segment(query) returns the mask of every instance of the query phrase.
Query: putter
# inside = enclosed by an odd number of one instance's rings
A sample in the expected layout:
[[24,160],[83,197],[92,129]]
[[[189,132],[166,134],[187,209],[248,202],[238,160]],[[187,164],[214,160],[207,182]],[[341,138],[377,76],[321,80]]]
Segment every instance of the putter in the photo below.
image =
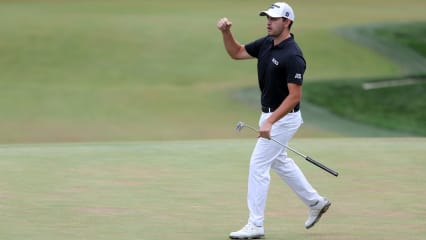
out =
[[[280,145],[290,150],[296,154],[302,157],[306,160],[320,168],[326,171],[336,177],[339,175],[338,172],[335,171],[331,169],[319,162],[315,160],[310,157],[303,154],[291,147],[287,145],[287,146],[278,141],[274,139],[271,139],[271,140]],[[258,129],[255,128],[245,123],[240,121],[237,125],[236,129],[239,133],[244,127],[246,127],[258,133],[259,132]]]

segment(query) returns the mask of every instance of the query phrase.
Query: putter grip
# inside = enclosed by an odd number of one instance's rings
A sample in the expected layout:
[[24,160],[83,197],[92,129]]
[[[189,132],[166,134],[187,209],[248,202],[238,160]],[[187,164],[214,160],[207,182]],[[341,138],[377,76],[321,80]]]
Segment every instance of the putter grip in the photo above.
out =
[[336,177],[338,176],[338,172],[335,171],[320,163],[308,156],[307,155],[305,159],[315,165],[326,171],[331,174],[335,176]]

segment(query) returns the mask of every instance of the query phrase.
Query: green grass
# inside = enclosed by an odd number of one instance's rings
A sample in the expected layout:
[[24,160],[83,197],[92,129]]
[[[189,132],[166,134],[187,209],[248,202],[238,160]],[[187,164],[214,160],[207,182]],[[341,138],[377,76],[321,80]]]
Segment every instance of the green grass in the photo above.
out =
[[385,129],[391,129],[397,131],[403,131],[422,136],[426,136],[426,113],[421,109],[426,109],[426,82],[424,80],[416,84],[410,85],[366,90],[362,88],[362,83],[356,81],[310,82],[305,88],[305,98],[309,101],[319,106],[325,106],[333,112],[347,119],[351,119],[369,125],[378,126]]
[[[199,1],[189,0],[177,2],[143,1],[41,1],[0,1],[0,73],[0,93],[4,100],[0,102],[0,143],[42,142],[109,141],[220,138],[233,138],[229,130],[239,120],[254,122],[258,117],[258,110],[235,100],[233,96],[242,88],[256,86],[255,61],[236,62],[229,59],[223,49],[220,35],[214,24],[221,16],[228,16],[234,23],[234,32],[243,43],[265,34],[265,21],[256,14],[268,5],[254,1]],[[344,39],[334,33],[334,29],[343,25],[393,20],[391,22],[418,21],[424,18],[424,4],[417,1],[390,4],[383,0],[366,4],[329,0],[320,2],[301,2],[293,3],[298,15],[294,30],[308,60],[307,80],[326,79],[341,77],[358,78],[369,76],[390,76],[400,73],[399,66],[380,54]],[[308,124],[303,135],[310,136],[339,134],[334,131],[318,129]],[[328,15],[322,14],[327,9]]]
[[[421,110],[426,108],[426,84],[425,80],[426,68],[426,59],[425,55],[426,43],[426,22],[416,22],[408,24],[392,25],[387,24],[340,29],[341,33],[345,36],[363,43],[367,46],[380,52],[399,64],[404,68],[405,76],[399,76],[376,79],[372,78],[345,80],[307,82],[305,89],[305,96],[307,100],[319,106],[324,107],[345,118],[369,125],[426,136],[426,113]],[[363,89],[362,84],[366,82],[376,82],[393,80],[398,77],[402,79],[418,79],[418,83],[413,85],[381,88],[370,90]]]
[[[254,143],[253,133],[236,134],[233,130],[237,121],[257,122],[258,108],[244,100],[244,89],[252,89],[256,84],[255,62],[234,62],[227,57],[215,24],[220,17],[227,16],[234,22],[234,32],[243,43],[264,35],[266,22],[256,14],[267,5],[258,1],[139,1],[133,0],[105,1],[0,0],[0,95],[0,143],[108,141],[112,143],[50,144],[18,144],[0,145],[0,239],[10,240],[31,239],[37,240],[76,239],[227,239],[228,233],[244,225],[247,219],[246,192],[248,159]],[[347,136],[389,136],[389,132],[338,120],[325,110],[304,103],[305,123],[292,145],[339,172],[340,176],[335,178],[296,156],[296,160],[317,189],[332,200],[333,206],[316,227],[308,231],[303,228],[307,210],[296,196],[274,175],[268,200],[266,228],[268,239],[420,239],[426,238],[424,211],[424,158],[426,143],[424,138],[341,138]],[[341,37],[335,28],[387,22],[399,23],[424,21],[425,2],[410,0],[404,2],[379,0],[372,2],[326,0],[293,2],[297,17],[294,32],[308,60],[307,84],[325,79],[360,79],[405,74],[399,63],[391,61],[388,56]],[[205,138],[250,138],[250,140],[219,140],[181,141]],[[161,141],[143,142],[120,142],[147,139]],[[311,136],[340,138],[312,139]]]
[[[77,144],[0,145],[0,238],[5,240],[32,239],[36,240],[63,239],[103,239],[227,239],[228,233],[244,225],[247,219],[246,196],[246,185],[248,161],[255,139],[246,140],[185,141]],[[340,176],[336,178],[291,153],[316,189],[334,203],[317,226],[310,230],[305,230],[303,224],[307,215],[307,209],[293,193],[273,174],[266,212],[266,235],[268,239],[405,239],[418,240],[426,238],[424,213],[426,209],[423,200],[426,165],[424,159],[426,144],[425,138],[385,138],[367,139],[333,138],[320,140],[306,138],[292,141],[292,145],[339,172]],[[253,135],[248,132],[242,132],[240,137]]]
[[390,27],[379,29],[377,31],[377,35],[382,36],[380,37],[389,41],[395,41],[399,43],[399,45],[405,46],[416,52],[420,54],[424,57],[426,57],[426,22],[420,22],[414,23]]
[[426,75],[426,59],[425,55],[426,47],[426,23],[424,19],[422,21],[418,21],[407,23],[392,24],[388,23],[380,23],[350,27],[342,27],[337,30],[338,34],[361,44],[378,52],[400,66],[402,72],[398,75]]

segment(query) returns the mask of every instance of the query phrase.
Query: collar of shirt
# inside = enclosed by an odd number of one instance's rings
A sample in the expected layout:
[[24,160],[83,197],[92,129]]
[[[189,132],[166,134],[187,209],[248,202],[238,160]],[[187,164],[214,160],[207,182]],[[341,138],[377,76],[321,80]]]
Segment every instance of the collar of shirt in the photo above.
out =
[[[278,45],[272,47],[275,48],[284,48],[286,44],[294,41],[294,34],[292,33],[290,33],[290,37],[279,43]],[[270,41],[273,46],[273,41],[274,41],[272,37],[269,37],[268,41]]]

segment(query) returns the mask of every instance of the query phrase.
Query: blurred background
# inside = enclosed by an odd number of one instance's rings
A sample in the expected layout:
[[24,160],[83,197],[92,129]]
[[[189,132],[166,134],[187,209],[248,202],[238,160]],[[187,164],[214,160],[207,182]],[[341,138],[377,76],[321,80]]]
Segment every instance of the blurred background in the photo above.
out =
[[[0,0],[0,143],[79,142],[236,138],[234,127],[239,120],[256,125],[259,114],[256,61],[233,61],[226,54],[216,23],[221,17],[228,17],[233,23],[233,32],[240,43],[247,43],[265,35],[266,20],[257,13],[269,6],[270,2],[260,1],[217,1],[191,0],[177,1],[95,0],[75,1],[24,0],[16,1]],[[308,66],[305,78],[302,112],[305,122],[297,137],[338,137],[426,136],[426,99],[425,95],[426,55],[426,2],[417,0],[397,1],[382,0],[370,1],[305,0],[288,2],[294,8],[296,19],[292,30],[304,53]]]

